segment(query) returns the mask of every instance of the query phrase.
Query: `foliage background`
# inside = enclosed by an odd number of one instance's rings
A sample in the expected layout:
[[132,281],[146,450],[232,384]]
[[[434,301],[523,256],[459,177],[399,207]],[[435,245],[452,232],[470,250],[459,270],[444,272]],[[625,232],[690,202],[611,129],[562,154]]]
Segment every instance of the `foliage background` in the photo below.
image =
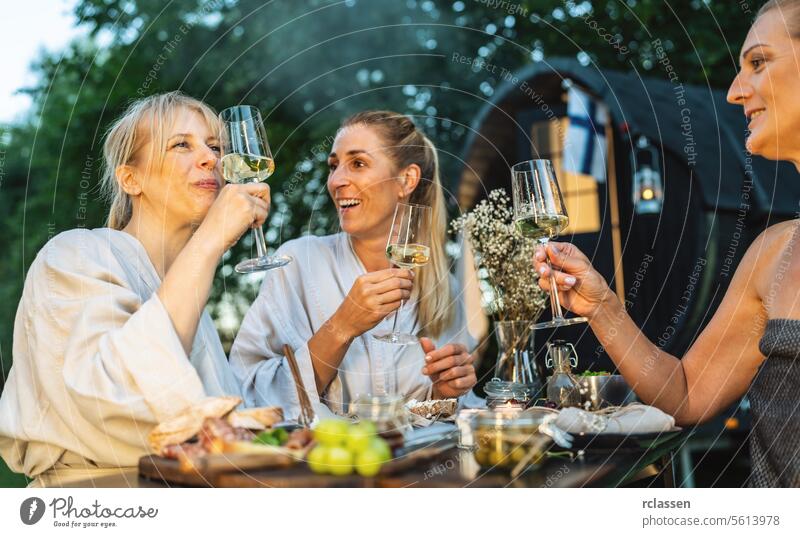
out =
[[[236,103],[256,104],[264,113],[278,168],[272,179],[273,207],[267,238],[273,245],[305,233],[321,234],[336,230],[335,216],[326,198],[324,160],[338,122],[350,112],[375,107],[394,109],[412,115],[441,148],[445,183],[452,193],[461,165],[459,155],[474,116],[500,82],[500,68],[510,70],[558,56],[577,57],[582,63],[622,70],[635,68],[648,77],[663,77],[650,42],[660,38],[683,82],[726,88],[735,73],[739,49],[757,6],[734,0],[598,0],[590,1],[412,0],[80,0],[75,11],[87,34],[56,53],[45,53],[33,64],[39,83],[23,90],[31,95],[35,104],[24,121],[0,126],[0,234],[4,255],[0,256],[0,359],[4,379],[10,367],[14,315],[27,269],[39,249],[52,235],[71,228],[103,226],[106,207],[97,189],[103,131],[133,97],[179,88],[220,108]],[[244,241],[222,261],[210,307],[224,338],[230,340],[240,315],[255,296],[258,280],[239,277],[232,272],[232,262],[243,257],[250,242]],[[493,71],[454,61],[454,55],[481,59],[498,68]],[[607,43],[609,35],[628,49],[627,54]],[[450,203],[454,215],[459,211],[451,194]]]

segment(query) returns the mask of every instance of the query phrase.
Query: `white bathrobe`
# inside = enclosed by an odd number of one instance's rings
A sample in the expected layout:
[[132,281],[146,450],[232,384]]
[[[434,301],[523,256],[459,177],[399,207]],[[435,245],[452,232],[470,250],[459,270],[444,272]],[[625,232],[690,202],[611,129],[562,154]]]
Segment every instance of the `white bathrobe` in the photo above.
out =
[[[135,466],[139,458],[148,452],[146,437],[154,425],[208,395],[239,394],[238,385],[229,366],[214,325],[207,312],[202,315],[191,354],[188,358],[165,308],[155,292],[161,282],[143,246],[131,234],[104,228],[95,230],[77,229],[58,234],[43,247],[30,267],[15,320],[12,367],[0,399],[0,454],[12,470],[34,476],[56,472],[68,479],[104,474],[104,469]],[[53,479],[42,479],[43,485],[56,483]]]
[[[230,363],[242,385],[241,389],[247,406],[282,405],[287,417],[297,417],[300,411],[296,387],[289,367],[284,358],[283,344],[288,344],[295,353],[306,390],[319,415],[347,412],[351,401],[359,394],[383,394],[393,391],[387,384],[396,383],[398,393],[421,400],[430,398],[432,383],[421,371],[424,366],[424,354],[419,344],[400,346],[382,342],[373,338],[372,332],[391,330],[393,314],[352,342],[339,368],[338,374],[323,395],[317,393],[308,345],[310,339],[334,313],[344,300],[358,276],[365,274],[365,269],[353,250],[349,237],[345,232],[323,237],[305,237],[285,243],[277,252],[294,257],[294,263],[266,273],[258,296],[247,313],[231,350]],[[464,344],[471,352],[475,343],[467,330],[464,307],[452,277],[453,303],[455,313],[453,322],[435,342],[438,347],[451,342]],[[401,332],[417,333],[415,306],[411,301],[400,309],[397,327]]]

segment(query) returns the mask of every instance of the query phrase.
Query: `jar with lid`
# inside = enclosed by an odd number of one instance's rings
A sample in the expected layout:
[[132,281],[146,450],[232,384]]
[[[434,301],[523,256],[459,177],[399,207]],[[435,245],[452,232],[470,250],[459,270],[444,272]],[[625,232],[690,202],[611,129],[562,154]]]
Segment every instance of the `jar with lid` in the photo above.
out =
[[475,439],[478,447],[475,453],[475,459],[481,466],[505,469],[512,468],[523,459],[531,449],[538,450],[531,459],[532,464],[537,464],[544,454],[542,446],[546,444],[539,441],[538,427],[543,421],[545,414],[533,411],[510,412],[502,410],[489,410],[481,412],[475,416],[474,421]]
[[491,409],[524,409],[530,400],[532,395],[532,391],[530,387],[522,384],[506,382],[496,378],[494,378],[485,384],[484,389],[487,405]]

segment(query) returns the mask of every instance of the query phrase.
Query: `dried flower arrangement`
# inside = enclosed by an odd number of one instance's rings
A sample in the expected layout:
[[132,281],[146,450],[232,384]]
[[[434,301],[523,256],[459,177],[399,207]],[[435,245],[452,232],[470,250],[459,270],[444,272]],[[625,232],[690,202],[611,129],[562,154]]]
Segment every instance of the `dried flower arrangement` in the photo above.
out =
[[534,270],[532,260],[536,242],[522,236],[514,225],[510,200],[504,189],[494,189],[472,209],[451,222],[451,230],[456,233],[463,232],[475,251],[475,260],[484,293],[484,304],[489,315],[499,321],[535,321],[541,314],[547,302],[547,295],[538,285],[538,275]]

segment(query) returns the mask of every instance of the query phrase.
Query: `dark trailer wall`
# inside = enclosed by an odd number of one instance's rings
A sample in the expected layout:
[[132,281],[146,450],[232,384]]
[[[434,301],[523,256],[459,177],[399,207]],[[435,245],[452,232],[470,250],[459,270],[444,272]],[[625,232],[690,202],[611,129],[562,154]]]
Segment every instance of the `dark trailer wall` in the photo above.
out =
[[[613,156],[606,184],[559,176],[566,196],[579,197],[582,216],[576,222],[573,215],[564,238],[580,246],[626,302],[631,316],[650,339],[677,356],[682,355],[715,311],[747,246],[768,224],[795,217],[800,199],[800,179],[793,166],[748,156],[744,148],[745,122],[742,108],[726,103],[724,91],[638,76],[636,72],[622,73],[583,66],[569,59],[535,64],[515,74],[517,79],[500,86],[489,103],[480,110],[473,124],[473,133],[466,145],[459,194],[460,207],[469,209],[495,187],[510,189],[510,165],[531,158],[552,158],[559,171],[566,121],[565,80],[569,80],[606,103],[610,109]],[[658,214],[634,214],[632,152],[638,136],[645,136],[658,150],[664,189],[663,206]],[[576,344],[583,368],[609,369],[614,367],[587,326],[582,325],[536,334],[537,362],[549,337],[565,338]]]

